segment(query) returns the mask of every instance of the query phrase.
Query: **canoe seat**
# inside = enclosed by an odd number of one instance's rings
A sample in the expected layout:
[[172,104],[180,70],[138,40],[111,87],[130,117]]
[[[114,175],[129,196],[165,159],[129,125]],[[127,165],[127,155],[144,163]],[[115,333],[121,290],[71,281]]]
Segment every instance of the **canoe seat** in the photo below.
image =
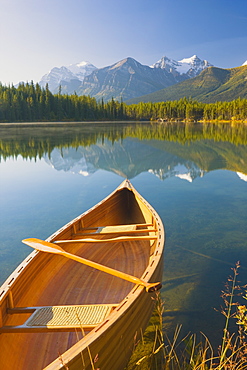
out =
[[12,314],[29,313],[33,312],[31,315],[23,325],[13,326],[4,326],[0,328],[0,333],[27,332],[37,332],[60,331],[71,331],[75,329],[91,330],[103,321],[117,305],[107,304],[100,304],[96,305],[80,305],[58,306],[30,307],[8,309],[8,313]]
[[146,224],[134,224],[126,225],[128,224],[118,225],[103,226],[97,227],[83,228],[79,230],[74,233],[76,235],[83,235],[87,236],[101,234],[99,235],[112,234],[119,234],[119,233],[124,235],[127,234],[148,232],[152,231],[156,231],[157,230],[153,228],[149,229],[150,226],[153,227],[153,224],[149,224],[145,223]]
[[111,233],[128,232],[133,231],[137,229],[137,225],[133,225],[135,224],[131,225],[126,225],[108,226],[98,227],[98,231],[97,229],[96,233]]

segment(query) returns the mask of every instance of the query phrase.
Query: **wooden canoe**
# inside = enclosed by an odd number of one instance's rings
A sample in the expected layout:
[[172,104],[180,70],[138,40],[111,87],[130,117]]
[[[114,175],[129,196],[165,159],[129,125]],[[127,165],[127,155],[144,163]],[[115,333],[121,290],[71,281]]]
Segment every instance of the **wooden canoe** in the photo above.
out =
[[43,244],[61,247],[66,252],[138,279],[132,282],[62,256],[35,250],[24,260],[0,288],[0,368],[6,370],[30,370],[81,369],[122,370],[127,363],[133,349],[134,338],[145,330],[153,309],[155,292],[148,292],[148,284],[161,281],[163,266],[163,254],[165,237],[162,222],[155,210],[147,203],[126,179],[114,192],[95,206],[70,222],[48,238]]

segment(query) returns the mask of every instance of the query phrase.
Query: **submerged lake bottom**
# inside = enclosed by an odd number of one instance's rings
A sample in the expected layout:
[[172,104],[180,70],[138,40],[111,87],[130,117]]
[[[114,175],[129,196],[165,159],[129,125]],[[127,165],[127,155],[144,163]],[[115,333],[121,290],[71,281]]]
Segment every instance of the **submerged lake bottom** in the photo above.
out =
[[[13,270],[30,252],[29,248],[21,243],[22,239],[29,237],[45,239],[63,225],[97,203],[116,188],[125,178],[129,178],[137,190],[154,207],[161,217],[166,231],[163,284],[161,294],[164,305],[164,331],[172,336],[177,325],[182,324],[181,335],[203,332],[216,349],[220,345],[225,321],[222,311],[223,301],[221,297],[236,262],[240,260],[239,277],[240,285],[247,284],[247,252],[246,231],[247,209],[247,142],[246,126],[239,129],[224,126],[207,129],[203,126],[167,125],[166,126],[134,123],[93,123],[76,125],[21,127],[17,125],[0,127],[0,172],[1,178],[0,201],[0,259],[1,263],[0,278],[1,284]],[[232,319],[231,330],[235,330],[235,323]]]

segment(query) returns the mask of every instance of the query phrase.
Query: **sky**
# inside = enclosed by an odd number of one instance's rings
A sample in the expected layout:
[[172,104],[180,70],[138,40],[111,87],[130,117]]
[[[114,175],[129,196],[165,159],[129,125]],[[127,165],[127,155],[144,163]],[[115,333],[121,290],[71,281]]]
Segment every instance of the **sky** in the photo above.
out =
[[84,61],[89,61],[98,68],[111,65],[127,57],[132,57],[142,64],[151,65],[164,56],[177,60],[190,57],[195,54],[201,59],[205,59],[215,66],[223,68],[232,68],[242,65],[247,59],[247,0],[0,0],[0,81],[4,84],[32,81],[37,82],[54,67],[66,66]]

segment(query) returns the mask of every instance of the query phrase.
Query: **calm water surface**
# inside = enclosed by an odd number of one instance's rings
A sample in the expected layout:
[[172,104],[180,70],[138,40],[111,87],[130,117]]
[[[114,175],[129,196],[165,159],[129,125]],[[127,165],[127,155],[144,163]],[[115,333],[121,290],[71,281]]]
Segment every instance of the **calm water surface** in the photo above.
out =
[[213,126],[194,126],[111,123],[107,124],[85,124],[44,125],[0,126],[0,284],[4,281],[14,269],[31,250],[20,241],[24,238],[33,237],[44,239],[70,220],[95,204],[111,192],[127,177],[141,194],[151,203],[161,216],[166,230],[166,240],[162,294],[165,304],[164,319],[167,331],[172,332],[177,324],[183,324],[184,332],[204,332],[213,342],[220,345],[223,317],[218,311],[223,303],[219,295],[236,261],[240,261],[241,266],[239,278],[243,284],[247,284],[247,241],[246,237],[247,203],[247,127]]

